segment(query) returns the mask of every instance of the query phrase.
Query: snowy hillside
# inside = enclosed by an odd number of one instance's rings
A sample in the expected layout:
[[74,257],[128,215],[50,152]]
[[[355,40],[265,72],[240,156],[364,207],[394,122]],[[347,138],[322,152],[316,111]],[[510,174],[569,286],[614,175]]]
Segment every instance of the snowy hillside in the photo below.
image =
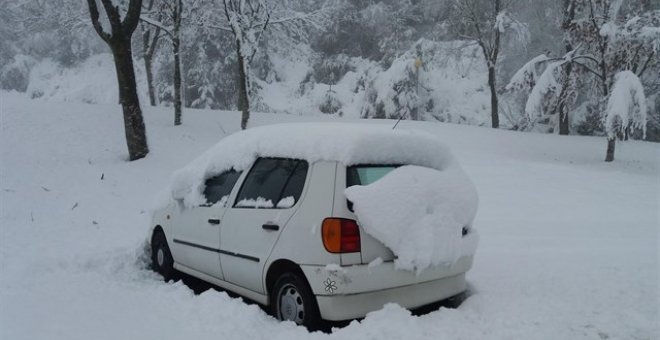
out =
[[[184,110],[184,125],[173,128],[171,109],[145,107],[145,117],[151,153],[144,159],[128,163],[119,105],[30,100],[23,94],[0,92],[0,339],[392,339],[654,339],[660,334],[658,322],[660,301],[658,237],[660,228],[660,144],[634,141],[617,143],[617,159],[612,163],[603,162],[606,141],[603,137],[558,136],[504,131],[459,125],[405,121],[399,127],[423,129],[438,136],[449,146],[475,184],[481,198],[474,226],[481,233],[473,270],[467,272],[472,294],[458,309],[440,309],[419,317],[393,304],[330,334],[307,332],[304,328],[274,320],[259,308],[212,289],[198,296],[182,283],[166,283],[145,267],[140,251],[148,230],[149,212],[158,193],[165,188],[173,171],[180,168],[239,126],[240,113],[204,110]],[[337,116],[317,115],[253,114],[252,126],[287,121],[340,120]],[[389,119],[362,123],[367,124],[394,124]]]

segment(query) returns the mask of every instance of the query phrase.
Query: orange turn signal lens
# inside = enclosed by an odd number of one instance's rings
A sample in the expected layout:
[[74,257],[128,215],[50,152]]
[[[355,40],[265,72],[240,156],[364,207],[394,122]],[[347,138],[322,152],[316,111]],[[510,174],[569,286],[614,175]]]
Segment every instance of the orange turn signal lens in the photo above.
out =
[[360,252],[361,249],[360,244],[361,244],[360,239],[359,227],[354,220],[338,218],[325,218],[322,224],[322,237],[324,246],[329,253],[343,253]]

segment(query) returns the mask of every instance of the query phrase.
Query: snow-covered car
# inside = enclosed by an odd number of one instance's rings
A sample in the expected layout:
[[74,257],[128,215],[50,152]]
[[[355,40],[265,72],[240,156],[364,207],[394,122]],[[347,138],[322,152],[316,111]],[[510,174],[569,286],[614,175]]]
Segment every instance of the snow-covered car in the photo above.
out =
[[368,124],[302,123],[259,127],[232,134],[175,174],[170,188],[153,216],[151,243],[153,267],[167,279],[177,270],[199,278],[265,305],[269,305],[277,318],[312,327],[319,319],[342,320],[362,317],[390,302],[412,309],[462,293],[466,288],[465,274],[471,267],[478,237],[470,225],[476,213],[477,197],[474,187],[448,150],[433,136],[418,131],[392,130],[390,126]]

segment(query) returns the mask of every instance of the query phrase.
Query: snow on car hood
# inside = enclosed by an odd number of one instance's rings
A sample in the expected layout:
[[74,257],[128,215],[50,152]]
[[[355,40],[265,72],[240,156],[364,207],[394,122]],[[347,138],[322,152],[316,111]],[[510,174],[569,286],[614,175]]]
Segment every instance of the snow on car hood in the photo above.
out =
[[471,225],[476,214],[478,202],[476,189],[458,164],[454,162],[443,170],[439,170],[418,166],[403,166],[393,170],[387,175],[371,184],[364,186],[351,186],[345,190],[346,197],[353,203],[353,208],[364,231],[380,241],[392,250],[396,256],[395,268],[420,272],[430,266],[454,264],[463,255],[475,253],[478,235],[472,230],[467,236],[462,237],[462,227]]
[[363,164],[414,164],[442,170],[452,163],[452,155],[444,145],[434,136],[424,132],[404,129],[392,130],[390,126],[361,123],[296,123],[292,124],[279,124],[252,128],[229,135],[185,167],[175,173],[170,189],[172,199],[183,200],[186,207],[191,207],[204,203],[203,193],[205,180],[215,175],[233,168],[238,171],[246,170],[259,157],[282,157],[306,160],[311,163],[321,160],[338,161],[346,165]]

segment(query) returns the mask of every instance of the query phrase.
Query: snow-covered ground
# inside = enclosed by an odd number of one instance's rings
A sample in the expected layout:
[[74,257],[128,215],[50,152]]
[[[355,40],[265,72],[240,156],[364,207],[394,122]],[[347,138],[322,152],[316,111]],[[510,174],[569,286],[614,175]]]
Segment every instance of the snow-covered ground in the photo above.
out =
[[[421,316],[413,316],[406,310],[392,304],[330,334],[309,332],[291,323],[279,323],[255,305],[248,305],[213,289],[197,296],[183,283],[164,283],[137,259],[148,228],[149,211],[158,192],[166,187],[171,174],[239,126],[239,113],[185,110],[183,127],[171,127],[173,113],[168,109],[146,109],[146,121],[151,152],[146,159],[128,163],[119,106],[31,101],[18,94],[0,93],[0,339],[294,339],[313,338],[358,339],[658,339],[659,302],[660,144],[631,141],[617,144],[615,163],[603,163],[606,139],[521,133],[449,124],[402,122],[401,126],[421,128],[439,136],[452,150],[474,182],[481,198],[474,226],[481,234],[474,267],[467,275],[474,293],[459,308],[438,310]],[[251,124],[260,125],[283,121],[330,120],[328,116],[306,116],[254,114]],[[375,124],[394,124],[389,120]]]

